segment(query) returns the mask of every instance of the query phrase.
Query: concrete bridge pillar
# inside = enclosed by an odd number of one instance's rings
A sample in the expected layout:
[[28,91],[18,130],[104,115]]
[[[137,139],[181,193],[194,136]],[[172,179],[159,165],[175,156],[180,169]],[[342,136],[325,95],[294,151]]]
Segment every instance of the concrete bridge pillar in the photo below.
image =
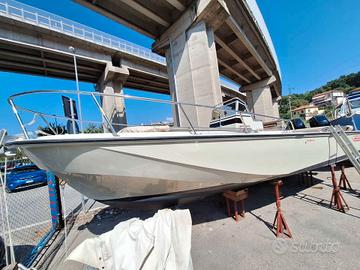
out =
[[[275,116],[275,109],[277,109],[277,107],[273,102],[273,100],[271,94],[270,86],[266,86],[250,91],[249,90],[246,94],[247,100],[247,104],[251,112],[258,114],[272,116],[277,117],[278,113]],[[273,121],[274,119],[267,117],[260,116],[256,116],[256,119],[264,121],[264,122]]]
[[[200,22],[181,32],[177,31],[169,35],[169,46],[165,52],[169,77],[170,91],[173,100],[180,102],[201,104],[213,106],[222,102],[221,90],[219,82],[219,75],[213,28],[207,26],[205,22]],[[209,127],[209,123],[211,119],[211,109],[207,108],[197,108],[183,105],[183,108],[189,118],[194,126],[203,127]],[[174,123],[180,126],[190,126],[179,107],[174,107]]]
[[[278,96],[276,93],[272,93],[272,87],[275,92],[273,85],[277,82],[276,76],[271,76],[258,82],[241,87],[239,91],[246,92],[247,104],[251,112],[258,114],[270,116],[279,118],[279,112],[278,103],[279,97],[273,97]],[[260,116],[256,116],[257,119],[266,122],[276,120],[273,118]]]
[[280,99],[278,96],[277,98],[273,98],[272,100],[273,108],[273,116],[276,117],[280,118],[279,110],[279,106],[278,102]]
[[[129,74],[128,68],[115,67],[110,63],[108,63],[101,77],[98,82],[97,87],[97,91],[101,92],[105,94],[123,94],[123,86]],[[125,103],[123,98],[110,96],[102,96],[101,101],[102,107],[105,113],[112,123],[115,130],[118,131],[125,125],[127,124],[125,107]],[[108,130],[108,127],[104,125],[104,129]]]

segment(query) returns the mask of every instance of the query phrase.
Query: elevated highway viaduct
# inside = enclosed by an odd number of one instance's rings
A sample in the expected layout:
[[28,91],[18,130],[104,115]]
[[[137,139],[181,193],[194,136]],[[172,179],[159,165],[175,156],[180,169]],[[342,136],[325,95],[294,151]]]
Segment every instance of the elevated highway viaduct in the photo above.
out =
[[[165,58],[145,48],[116,37],[53,14],[15,1],[0,0],[0,69],[4,71],[16,72],[67,79],[75,79],[73,53],[69,50],[69,46],[76,48],[77,65],[79,80],[96,84],[98,91],[109,93],[120,93],[124,87],[164,94],[170,94],[168,75]],[[222,94],[224,98],[233,97],[245,97],[232,85],[222,79]],[[114,102],[105,100],[103,106],[110,116],[114,110]],[[117,108],[120,112],[122,108]]]
[[[199,103],[213,105],[221,102],[221,87],[218,79],[220,75],[226,76],[241,85],[240,90],[247,92],[247,102],[252,111],[256,113],[278,116],[278,100],[281,94],[281,80],[280,69],[273,44],[263,18],[255,0],[111,0],[73,0],[91,9],[154,39],[152,50],[157,53],[166,57],[170,89],[170,94],[174,100],[193,103]],[[208,124],[209,116],[195,110],[190,112],[195,122],[202,126]],[[178,111],[177,116],[179,124],[184,122],[184,118]]]

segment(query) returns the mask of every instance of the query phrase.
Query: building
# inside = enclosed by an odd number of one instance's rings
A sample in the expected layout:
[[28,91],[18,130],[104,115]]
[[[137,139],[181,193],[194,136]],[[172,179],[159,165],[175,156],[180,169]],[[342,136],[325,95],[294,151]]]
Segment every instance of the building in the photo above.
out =
[[293,110],[292,111],[293,118],[301,118],[306,120],[306,121],[316,115],[324,113],[323,112],[323,110],[319,110],[319,109],[316,105],[312,104],[307,104],[309,105],[304,105],[297,108]]
[[317,106],[332,106],[330,105],[337,106],[341,104],[342,104],[344,97],[344,92],[340,90],[333,90],[318,94],[317,94],[312,97],[312,103]]

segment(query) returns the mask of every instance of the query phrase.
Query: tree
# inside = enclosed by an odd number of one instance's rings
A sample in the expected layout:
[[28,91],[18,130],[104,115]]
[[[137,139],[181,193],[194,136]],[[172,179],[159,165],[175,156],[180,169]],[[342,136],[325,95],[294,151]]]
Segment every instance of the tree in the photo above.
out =
[[38,136],[44,136],[53,135],[64,134],[68,133],[66,128],[65,126],[54,123],[50,123],[49,126],[45,127],[40,126],[39,128],[38,126]]
[[305,98],[303,94],[293,94],[290,96],[286,96],[282,97],[279,104],[279,109],[280,117],[286,119],[290,119],[291,117],[289,103],[289,97],[290,97],[291,101],[291,108],[292,110],[298,107],[309,104],[309,101],[306,99]]
[[99,126],[98,126],[94,124],[89,124],[89,125],[84,131],[84,133],[103,133],[103,129],[101,125]]
[[[317,94],[332,90],[339,90],[344,91],[345,94],[358,87],[360,87],[360,70],[359,72],[346,75],[343,75],[336,79],[328,82],[324,85],[320,87],[302,94],[292,94],[291,99],[292,109],[304,105],[308,104],[312,101],[312,97]],[[279,104],[279,113],[282,118],[290,118],[289,103],[288,96],[283,96]],[[330,106],[323,109],[325,110],[324,114],[328,117],[332,118],[333,114],[334,106]]]

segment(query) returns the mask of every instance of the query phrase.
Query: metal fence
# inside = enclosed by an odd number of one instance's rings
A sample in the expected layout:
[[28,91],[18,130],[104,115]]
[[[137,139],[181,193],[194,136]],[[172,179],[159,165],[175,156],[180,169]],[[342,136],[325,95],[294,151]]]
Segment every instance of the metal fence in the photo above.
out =
[[[83,197],[80,193],[63,183],[57,188],[58,182],[52,174],[48,172],[47,177],[48,185],[28,188],[10,193],[6,192],[4,187],[0,188],[0,236],[4,241],[7,248],[7,263],[15,261],[29,267],[36,265],[42,268],[40,262],[47,260],[47,254],[43,250],[50,247],[48,244],[49,240],[54,238],[57,232],[65,226],[70,226],[80,212],[85,212],[91,207],[101,207],[92,200]],[[10,160],[10,163],[20,164],[29,163],[28,159],[21,159],[17,160]],[[5,181],[5,173],[9,174],[10,171],[6,170],[2,172],[1,182]],[[0,266],[6,263],[6,258],[0,258]],[[4,167],[8,168],[7,164],[5,162]],[[38,256],[41,252],[43,256]]]
[[152,52],[151,50],[98,30],[86,26],[54,14],[42,10],[13,0],[0,0],[0,16],[4,16],[16,20],[24,22],[64,34],[72,36],[87,41],[98,44],[102,46],[121,51],[121,52],[139,57],[164,65],[166,64],[165,58]]
[[15,260],[25,265],[30,265],[36,255],[39,246],[46,237],[50,235],[51,231],[55,229],[51,219],[51,209],[49,201],[49,194],[50,190],[48,186],[43,186],[29,189],[25,188],[16,192],[11,192],[6,187],[7,176],[11,173],[13,167],[20,164],[27,164],[31,162],[27,159],[21,159],[17,160],[9,160],[10,167],[5,161],[4,165],[4,170],[1,177],[3,186],[0,192],[0,207],[1,211],[0,220],[1,231],[3,232],[2,237],[9,251],[8,258],[8,262]]
[[5,237],[7,245],[14,245],[15,260],[26,265],[28,264],[32,253],[34,249],[40,241],[51,229],[52,225],[51,220],[48,188],[46,186],[15,193],[1,194],[0,198],[4,205],[4,194],[6,197],[6,202],[8,209],[8,216],[10,224],[10,236],[9,232],[5,233]]

